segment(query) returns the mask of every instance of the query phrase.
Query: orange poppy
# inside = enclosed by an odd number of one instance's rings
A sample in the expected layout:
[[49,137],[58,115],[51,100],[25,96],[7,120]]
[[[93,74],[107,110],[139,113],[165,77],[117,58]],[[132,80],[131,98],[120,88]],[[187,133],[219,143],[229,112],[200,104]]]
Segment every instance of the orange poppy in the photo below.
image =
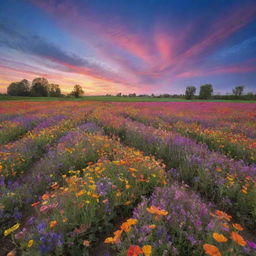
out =
[[231,237],[233,240],[234,241],[238,244],[242,246],[245,246],[247,243],[243,238],[242,236],[237,233],[238,232],[233,231],[231,234]]
[[127,255],[128,256],[137,256],[141,254],[143,254],[143,252],[141,248],[139,246],[135,245],[131,245],[128,250]]
[[219,210],[216,210],[215,213],[220,219],[226,219],[224,220],[230,221],[232,217],[233,216],[231,216],[224,212]]
[[213,238],[218,242],[222,243],[227,242],[228,239],[223,235],[216,232],[213,233]]
[[158,215],[164,216],[168,214],[168,211],[164,210],[162,210],[154,206],[149,207],[151,208],[147,208],[147,211],[150,213]]
[[241,231],[245,229],[239,224],[235,223],[234,225],[233,223],[233,227],[238,230]]
[[216,246],[209,244],[204,244],[203,247],[205,251],[205,253],[211,256],[221,256],[221,254],[219,250]]

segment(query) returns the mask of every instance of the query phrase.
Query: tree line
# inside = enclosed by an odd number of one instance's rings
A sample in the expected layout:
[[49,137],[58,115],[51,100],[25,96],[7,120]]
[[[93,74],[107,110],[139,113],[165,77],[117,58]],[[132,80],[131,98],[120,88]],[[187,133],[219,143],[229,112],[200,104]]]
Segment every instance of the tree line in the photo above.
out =
[[[18,82],[14,82],[9,85],[7,89],[7,94],[11,96],[20,96],[43,97],[81,97],[84,93],[83,88],[79,85],[75,85],[72,91],[67,95],[62,94],[59,84],[49,83],[47,79],[42,77],[38,77],[33,80],[31,85],[28,80],[24,79]],[[150,95],[144,94],[136,95],[135,93],[131,93],[126,95],[121,93],[116,94],[117,97],[142,97],[165,98],[186,98],[187,100],[200,99],[208,100],[209,99],[232,100],[256,100],[256,94],[250,93],[244,94],[244,86],[237,86],[232,90],[232,94],[227,95],[213,94],[213,88],[212,84],[205,84],[200,86],[199,95],[196,95],[197,88],[194,86],[187,86],[184,94],[164,94],[156,95],[152,94]],[[111,96],[111,94],[106,94],[106,96]]]
[[255,95],[251,92],[244,94],[244,89],[245,87],[241,85],[242,86],[236,86],[236,87],[232,89],[232,94],[230,95],[213,95],[213,86],[210,84],[205,84],[200,86],[199,96],[195,96],[196,91],[196,87],[194,86],[187,86],[185,92],[185,98],[188,100],[194,99],[195,98],[208,100],[206,99],[229,99],[233,100],[237,99],[252,100],[256,99],[256,95]]
[[[13,82],[8,86],[7,90],[7,94],[11,96],[21,96],[42,97],[62,97],[66,96],[61,92],[60,86],[57,84],[49,83],[47,79],[42,77],[38,77],[33,80],[31,84],[30,84],[28,80],[24,79],[18,82]],[[72,91],[68,96],[78,97],[82,96],[84,92],[81,86],[79,85],[75,85]]]

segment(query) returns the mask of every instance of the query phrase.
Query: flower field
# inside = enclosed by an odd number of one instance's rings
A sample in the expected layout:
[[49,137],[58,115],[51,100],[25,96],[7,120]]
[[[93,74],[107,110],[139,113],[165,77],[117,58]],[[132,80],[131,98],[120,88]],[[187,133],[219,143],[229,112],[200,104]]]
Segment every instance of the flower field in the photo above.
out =
[[178,102],[123,103],[72,101],[61,102],[0,102],[0,255],[76,255],[129,256],[208,255],[213,256],[256,255],[256,104],[242,103]]

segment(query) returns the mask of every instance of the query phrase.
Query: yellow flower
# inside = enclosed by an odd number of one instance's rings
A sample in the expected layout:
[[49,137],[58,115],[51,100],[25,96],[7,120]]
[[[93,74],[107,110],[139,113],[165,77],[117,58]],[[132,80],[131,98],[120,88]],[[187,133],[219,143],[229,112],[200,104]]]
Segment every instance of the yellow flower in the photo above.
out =
[[18,229],[20,226],[20,224],[18,223],[16,224],[10,228],[4,231],[4,236],[6,236]]
[[152,252],[152,247],[150,245],[146,245],[142,247],[142,250],[145,256],[150,256]]
[[223,235],[215,232],[213,234],[213,238],[218,242],[222,243],[227,242],[228,239]]
[[29,240],[28,244],[27,245],[29,248],[32,247],[32,246],[34,242],[34,240]]

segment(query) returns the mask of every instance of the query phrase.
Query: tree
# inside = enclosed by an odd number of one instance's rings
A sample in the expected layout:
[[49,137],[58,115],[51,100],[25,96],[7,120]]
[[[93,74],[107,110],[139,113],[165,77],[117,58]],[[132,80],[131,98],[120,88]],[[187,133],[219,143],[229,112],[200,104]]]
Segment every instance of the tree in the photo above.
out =
[[122,93],[116,93],[118,94],[115,96],[120,97],[122,96]]
[[73,96],[77,98],[83,95],[84,93],[84,92],[81,86],[79,85],[75,85],[73,91],[71,93]]
[[49,93],[48,89],[49,85],[48,80],[46,78],[42,78],[38,77],[40,78],[35,78],[32,82],[31,92],[31,96],[42,97],[47,97]]
[[8,95],[13,96],[28,96],[29,94],[30,85],[28,81],[29,80],[24,79],[19,82],[14,82],[9,85],[7,89],[7,91]]
[[49,84],[48,87],[48,92],[50,97],[60,97],[61,95],[61,90],[59,85],[57,84]]
[[206,85],[202,85],[200,88],[199,98],[202,99],[207,99],[211,98],[213,91],[212,85],[210,84],[204,84]]
[[235,96],[241,96],[243,94],[244,86],[238,86],[236,87],[232,90],[232,91]]
[[193,98],[196,91],[196,87],[192,86],[188,86],[187,88],[186,86],[185,96],[187,100],[189,100]]

